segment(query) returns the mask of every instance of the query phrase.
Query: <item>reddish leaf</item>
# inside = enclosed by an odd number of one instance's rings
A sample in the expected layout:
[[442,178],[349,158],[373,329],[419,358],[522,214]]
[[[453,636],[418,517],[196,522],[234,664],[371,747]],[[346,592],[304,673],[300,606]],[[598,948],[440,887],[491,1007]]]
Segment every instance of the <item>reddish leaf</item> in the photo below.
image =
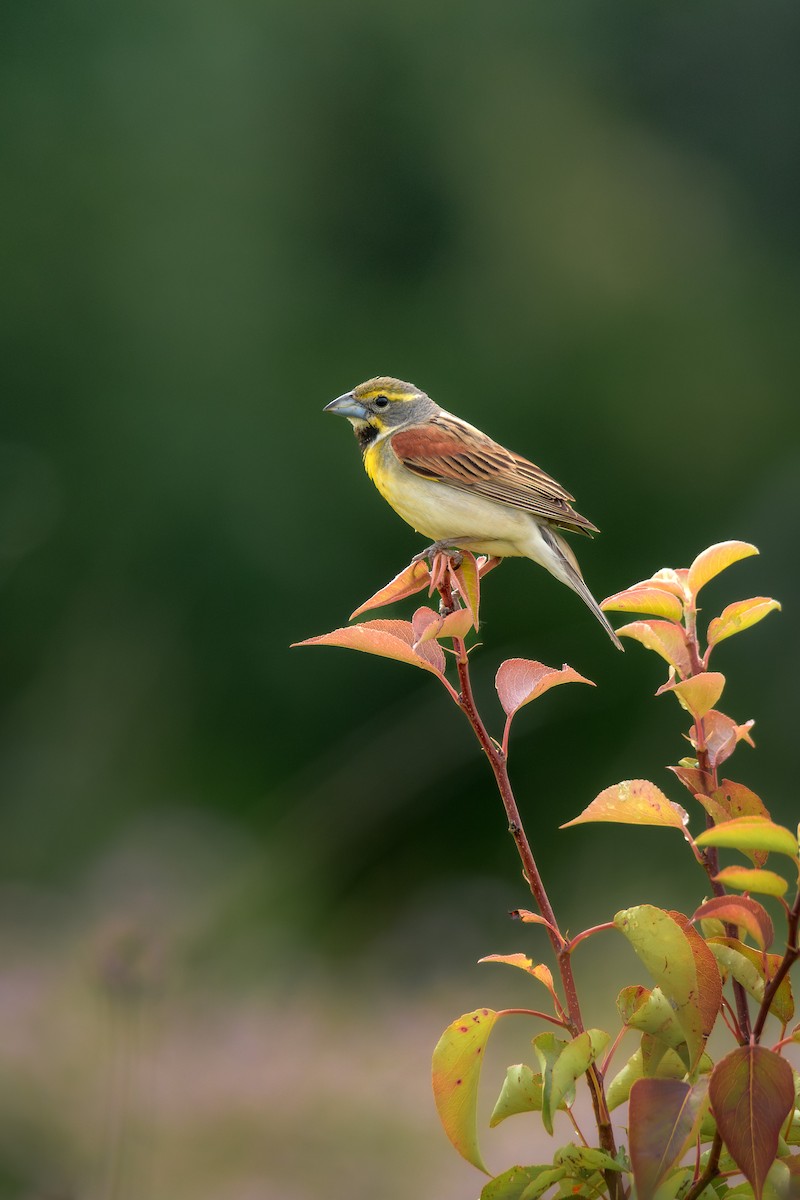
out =
[[704,672],[676,683],[669,683],[658,689],[657,696],[666,692],[674,694],[683,708],[696,718],[702,718],[712,709],[719,699],[725,686],[725,676],[717,672]]
[[674,1164],[678,1162],[695,1134],[702,1113],[707,1091],[706,1081],[694,1085],[674,1079],[641,1078],[634,1082],[630,1092],[629,1123],[630,1152],[638,1200],[651,1200],[662,1180]]
[[604,822],[673,827],[684,830],[689,816],[682,807],[670,801],[657,786],[646,780],[627,780],[607,788],[597,796],[579,816],[561,826],[563,828],[589,822]]
[[472,614],[475,629],[479,629],[480,583],[480,565],[473,555],[462,551],[462,560],[460,566],[452,571],[459,592]]
[[356,609],[351,615],[350,621],[366,611],[392,603],[417,593],[428,587],[430,580],[430,572],[427,565],[423,560],[413,561],[392,580]]
[[717,1063],[711,1075],[709,1093],[715,1119],[726,1146],[737,1165],[753,1187],[756,1200],[760,1200],[764,1182],[777,1153],[780,1131],[794,1104],[794,1085],[792,1069],[783,1057],[759,1045],[750,1045],[737,1048]]
[[679,672],[680,676],[689,676],[691,672],[691,661],[683,629],[678,625],[668,621],[651,620],[634,622],[615,630],[619,636],[630,637],[657,653]]
[[495,684],[501,703],[507,715],[511,717],[523,706],[535,699],[554,686],[571,682],[583,683],[595,686],[592,682],[581,675],[565,664],[561,669],[551,668],[537,661],[517,658],[504,661],[497,672]]
[[678,765],[668,767],[676,776],[683,785],[694,796],[703,791],[705,779],[703,774],[698,768]]
[[292,644],[298,646],[328,645],[348,648],[408,663],[443,676],[445,664],[444,651],[434,642],[425,644],[415,650],[416,635],[411,623],[398,620],[377,620],[339,629]]
[[717,896],[707,901],[699,906],[692,917],[693,921],[705,918],[715,918],[727,924],[732,924],[744,929],[750,934],[762,950],[770,946],[774,938],[774,931],[771,919],[762,905],[748,897],[740,896]]
[[743,816],[762,816],[769,819],[770,815],[759,796],[744,785],[723,778],[721,785],[713,794],[715,799],[726,806],[731,818]]
[[757,597],[734,603],[726,607],[718,618],[714,618],[709,624],[707,638],[709,649],[723,640],[756,624],[772,611],[781,610],[781,605],[776,600],[764,597]]
[[619,611],[652,615],[676,622],[681,622],[683,615],[683,607],[680,600],[671,592],[661,587],[650,586],[645,582],[615,594],[603,600],[600,606],[604,611]]
[[725,541],[711,546],[699,554],[688,570],[688,588],[696,596],[704,585],[717,575],[738,561],[759,553],[754,545],[738,541]]
[[739,726],[728,716],[711,708],[702,719],[704,743],[699,743],[695,731],[690,731],[689,738],[697,750],[705,748],[708,752],[709,764],[712,770],[716,769],[732,755],[739,741],[744,740],[751,746],[755,746],[749,733],[755,721],[751,720]]
[[478,1146],[476,1114],[478,1088],[485,1045],[499,1014],[490,1009],[481,1009],[464,1015],[450,1025],[439,1041],[434,1051],[432,1080],[435,1102],[440,1119],[447,1135],[458,1152],[470,1163],[488,1174]]

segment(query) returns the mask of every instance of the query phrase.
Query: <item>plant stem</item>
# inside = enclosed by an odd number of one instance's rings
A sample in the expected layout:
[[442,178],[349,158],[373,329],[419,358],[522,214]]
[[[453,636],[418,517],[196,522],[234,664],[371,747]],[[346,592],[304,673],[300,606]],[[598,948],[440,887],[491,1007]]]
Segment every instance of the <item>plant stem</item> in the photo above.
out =
[[[522,863],[524,875],[541,915],[547,923],[545,927],[555,952],[567,1007],[566,1025],[573,1038],[585,1031],[571,962],[569,945],[562,934],[528,841],[508,774],[506,754],[490,736],[478,711],[471,683],[468,657],[463,639],[454,637],[452,642],[455,655],[460,689],[457,696],[457,703],[465,715],[482,750],[489,761],[507,816],[510,830]],[[586,1072],[601,1148],[613,1157],[616,1153],[615,1140],[601,1075],[593,1063]],[[437,584],[445,609],[449,612],[453,607],[452,584],[444,571]],[[611,1200],[617,1200],[619,1193],[619,1179],[617,1171],[604,1172]]]
[[800,957],[800,948],[798,948],[798,925],[800,921],[800,888],[789,914],[787,936],[787,947],[782,961],[775,974],[767,986],[752,1033],[754,1042],[759,1042],[769,1012],[770,1006],[782,981],[792,966]]
[[719,1173],[719,1163],[723,1145],[721,1134],[717,1131],[714,1138],[705,1169],[686,1194],[683,1200],[696,1200],[710,1183]]

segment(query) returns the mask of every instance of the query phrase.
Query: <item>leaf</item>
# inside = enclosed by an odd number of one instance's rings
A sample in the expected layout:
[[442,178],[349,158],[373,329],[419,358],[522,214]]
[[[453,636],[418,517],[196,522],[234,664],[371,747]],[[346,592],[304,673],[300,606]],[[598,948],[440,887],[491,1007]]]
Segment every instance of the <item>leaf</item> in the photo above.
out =
[[[624,988],[617,997],[617,1006],[624,1024],[630,1028],[650,1035],[670,1048],[679,1052],[686,1047],[686,1038],[671,1004],[659,987],[651,989],[636,986]],[[645,1074],[651,1074],[645,1054]]]
[[678,1080],[641,1078],[633,1084],[630,1094],[629,1123],[629,1146],[638,1200],[651,1200],[662,1180],[680,1159],[696,1132],[706,1098],[707,1084],[703,1081],[693,1085]]
[[764,597],[755,597],[750,599],[736,602],[726,607],[718,618],[713,618],[708,627],[707,638],[709,649],[723,640],[747,629],[760,621],[773,610],[781,611],[781,605],[776,600]]
[[623,1168],[619,1162],[606,1152],[599,1149],[583,1146],[570,1142],[557,1150],[553,1158],[554,1165],[566,1167],[571,1176],[576,1177],[586,1172],[609,1171],[621,1172]]
[[699,1059],[705,1040],[703,1016],[698,1001],[699,984],[695,956],[687,935],[676,920],[666,912],[651,905],[643,905],[617,912],[613,923],[627,939],[651,975],[672,1004],[688,1045],[692,1063]]
[[693,746],[699,750],[704,746],[708,753],[709,763],[712,770],[716,769],[732,755],[739,741],[744,740],[750,745],[754,745],[749,733],[754,723],[752,720],[738,726],[729,716],[711,708],[702,719],[703,743],[699,743],[694,728],[688,735]]
[[738,541],[726,541],[711,546],[699,554],[689,569],[688,578],[688,587],[695,597],[704,585],[723,571],[738,561],[759,553],[755,545]]
[[495,684],[501,704],[508,717],[513,717],[520,708],[532,701],[554,686],[572,682],[583,683],[595,686],[592,682],[579,674],[566,664],[560,669],[548,667],[538,661],[517,658],[504,661],[499,668],[496,675]]
[[691,661],[684,631],[679,625],[666,621],[653,620],[633,622],[616,630],[618,636],[629,637],[638,641],[647,648],[657,653],[679,672],[680,676],[689,676],[691,672]]
[[704,781],[703,773],[696,767],[681,765],[677,766],[669,766],[667,769],[674,773],[679,780],[688,791],[694,796],[703,791]]
[[750,868],[739,866],[730,866],[725,868],[714,877],[715,881],[720,883],[727,887],[742,891],[753,892],[778,897],[782,897],[788,889],[788,882],[781,876],[770,870]]
[[757,902],[747,897],[717,896],[700,905],[693,915],[692,921],[704,918],[715,918],[727,924],[733,924],[746,930],[753,938],[762,950],[770,946],[774,938],[774,931],[772,921],[765,909]]
[[552,1167],[541,1172],[537,1177],[521,1194],[520,1200],[538,1200],[550,1187],[564,1179],[567,1173],[566,1168],[562,1167]]
[[766,818],[755,816],[744,816],[730,820],[705,831],[696,838],[696,844],[702,846],[713,846],[734,848],[742,851],[761,850],[784,854],[796,861],[798,854],[798,843],[793,833],[784,827],[775,824]]
[[555,997],[554,983],[552,973],[546,964],[534,964],[530,958],[520,952],[515,954],[505,955],[494,954],[483,957],[477,961],[481,963],[497,962],[516,967],[523,970],[545,986],[551,995]]
[[[782,955],[762,953],[734,938],[722,937],[709,939],[708,946],[720,966],[729,972],[759,1003],[763,1001],[766,985],[776,974],[782,961]],[[769,1010],[784,1026],[794,1017],[794,1003],[790,980],[787,974],[781,981],[773,998]]]
[[603,790],[579,816],[561,826],[565,828],[588,822],[609,822],[629,824],[672,827],[684,830],[688,822],[688,813],[679,805],[670,801],[657,786],[646,780],[624,780]]
[[725,685],[725,676],[717,672],[703,672],[674,684],[668,684],[658,689],[657,696],[666,692],[674,694],[683,708],[696,718],[702,718],[714,707],[721,695]]
[[476,1116],[478,1088],[485,1046],[498,1016],[494,1010],[483,1008],[464,1015],[450,1025],[440,1039],[434,1051],[432,1077],[435,1102],[441,1122],[453,1146],[468,1162],[488,1174],[478,1147]]
[[444,616],[427,607],[421,607],[413,613],[412,622],[416,637],[413,649],[416,650],[430,640],[445,637],[464,638],[473,626],[472,614],[469,609],[458,609]]
[[494,1128],[510,1116],[525,1112],[542,1111],[542,1093],[543,1089],[542,1076],[534,1073],[530,1067],[524,1064],[516,1064],[507,1068],[506,1077],[489,1121],[490,1128]]
[[444,651],[435,643],[429,643],[415,650],[416,635],[410,622],[395,620],[375,620],[353,626],[340,628],[328,633],[297,642],[292,646],[307,646],[326,645],[347,648],[407,663],[443,677],[445,662]]
[[[553,1131],[552,1117],[558,1105],[553,1103],[553,1072],[556,1064],[562,1052],[568,1043],[564,1039],[558,1038],[550,1032],[544,1032],[533,1039],[532,1044],[540,1066],[543,1085],[542,1100],[542,1118],[544,1126],[547,1132],[552,1135]],[[569,1105],[572,1100],[572,1096],[562,1094],[560,1098]]]
[[472,615],[474,627],[477,631],[479,624],[480,587],[479,564],[473,555],[467,552],[461,552],[461,563],[458,568],[454,568],[452,572],[456,582],[457,589],[465,602]]
[[[613,1110],[628,1100],[631,1088],[636,1080],[645,1077],[642,1048],[638,1048],[606,1088],[609,1109]],[[687,1074],[686,1064],[674,1050],[668,1049],[658,1064],[655,1074],[656,1078],[666,1078],[683,1079]],[[703,1053],[696,1068],[697,1073],[705,1073],[711,1070],[712,1064],[708,1055]]]
[[770,815],[759,796],[746,786],[723,778],[722,784],[713,794],[714,798],[725,806],[731,819],[741,816],[762,816],[769,819]]
[[794,1086],[792,1069],[783,1057],[760,1045],[747,1045],[734,1050],[717,1063],[711,1075],[709,1093],[715,1119],[730,1154],[752,1186],[757,1200],[761,1197],[764,1181],[777,1153],[779,1135],[783,1124],[794,1105]]
[[690,948],[694,957],[698,983],[698,992],[697,1001],[701,1016],[701,1027],[706,1037],[712,1032],[722,1001],[722,986],[716,961],[706,942],[693,926],[688,917],[681,913],[670,910],[668,914],[677,922],[688,939]]
[[652,615],[676,622],[681,622],[683,615],[683,605],[675,594],[661,587],[649,586],[647,581],[613,595],[601,601],[600,607],[605,611],[619,611]]
[[361,605],[351,615],[350,620],[369,610],[395,602],[417,593],[428,587],[430,583],[430,572],[427,564],[423,560],[413,561],[387,584]]
[[[480,1200],[520,1200],[528,1187],[534,1184],[537,1179],[547,1177],[547,1186],[556,1181],[552,1178],[554,1171],[550,1164],[526,1167],[515,1166],[502,1173],[485,1185],[481,1193]],[[562,1170],[555,1178],[561,1179],[566,1172]]]

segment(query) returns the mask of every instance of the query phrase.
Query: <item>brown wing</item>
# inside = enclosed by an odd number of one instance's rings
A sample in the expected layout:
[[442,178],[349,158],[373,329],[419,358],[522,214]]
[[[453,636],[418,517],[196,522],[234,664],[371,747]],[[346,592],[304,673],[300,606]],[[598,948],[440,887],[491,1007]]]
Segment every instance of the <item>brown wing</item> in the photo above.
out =
[[417,475],[520,508],[559,527],[589,534],[597,531],[595,526],[571,507],[572,496],[542,470],[524,458],[509,451],[466,423],[441,410],[430,421],[400,430],[391,436],[390,444],[402,464]]

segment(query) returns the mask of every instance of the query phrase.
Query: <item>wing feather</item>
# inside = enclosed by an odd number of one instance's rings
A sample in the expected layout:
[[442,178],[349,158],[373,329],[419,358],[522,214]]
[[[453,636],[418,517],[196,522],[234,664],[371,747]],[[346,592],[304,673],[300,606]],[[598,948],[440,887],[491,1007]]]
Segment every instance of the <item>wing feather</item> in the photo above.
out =
[[428,422],[399,430],[390,437],[390,444],[401,463],[409,470],[422,477],[475,493],[524,510],[561,528],[589,534],[597,531],[595,526],[571,507],[572,496],[545,472],[524,458],[507,450],[467,423],[447,412],[440,411]]

